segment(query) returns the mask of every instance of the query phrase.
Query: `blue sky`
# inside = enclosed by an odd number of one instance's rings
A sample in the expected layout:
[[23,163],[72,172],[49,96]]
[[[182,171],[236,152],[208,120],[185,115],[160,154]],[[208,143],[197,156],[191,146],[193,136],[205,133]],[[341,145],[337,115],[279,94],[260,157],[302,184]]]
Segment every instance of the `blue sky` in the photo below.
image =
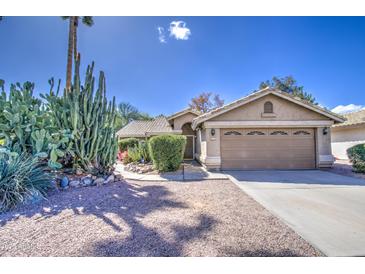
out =
[[[226,103],[239,98],[256,89],[261,81],[277,76],[293,75],[308,92],[312,92],[320,104],[330,108],[340,105],[365,105],[365,90],[363,82],[365,78],[365,17],[94,17],[95,25],[91,28],[79,26],[78,45],[84,67],[94,59],[97,70],[104,70],[106,74],[108,96],[116,96],[118,102],[126,101],[153,115],[174,113],[187,106],[192,97],[204,91],[219,93]],[[37,93],[48,91],[48,79],[52,77],[65,79],[68,24],[57,17],[5,17],[0,24],[0,78],[5,80],[7,88],[11,82],[35,81]]]

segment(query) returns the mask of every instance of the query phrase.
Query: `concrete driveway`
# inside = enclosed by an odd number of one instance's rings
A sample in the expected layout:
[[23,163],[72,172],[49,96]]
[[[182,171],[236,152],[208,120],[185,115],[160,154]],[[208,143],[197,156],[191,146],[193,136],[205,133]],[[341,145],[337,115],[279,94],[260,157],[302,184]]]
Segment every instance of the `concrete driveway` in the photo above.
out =
[[311,244],[328,256],[365,256],[365,180],[317,170],[309,170],[307,171],[230,171],[226,173],[234,183],[269,210],[280,218]]

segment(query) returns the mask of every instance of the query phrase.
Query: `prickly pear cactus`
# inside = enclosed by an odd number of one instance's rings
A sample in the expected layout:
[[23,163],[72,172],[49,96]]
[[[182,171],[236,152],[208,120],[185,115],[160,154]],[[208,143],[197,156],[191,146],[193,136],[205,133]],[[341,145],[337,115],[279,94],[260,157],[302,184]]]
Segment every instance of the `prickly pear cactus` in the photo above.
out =
[[26,152],[32,154],[36,152],[36,148],[33,152],[33,141],[32,134],[36,131],[49,131],[52,127],[52,123],[48,112],[44,108],[40,99],[38,99],[33,96],[34,84],[26,81],[23,85],[17,84],[12,84],[10,87],[9,97],[5,92],[2,85],[0,99],[0,138],[3,138],[4,142],[3,146],[5,146],[15,152],[20,153]]

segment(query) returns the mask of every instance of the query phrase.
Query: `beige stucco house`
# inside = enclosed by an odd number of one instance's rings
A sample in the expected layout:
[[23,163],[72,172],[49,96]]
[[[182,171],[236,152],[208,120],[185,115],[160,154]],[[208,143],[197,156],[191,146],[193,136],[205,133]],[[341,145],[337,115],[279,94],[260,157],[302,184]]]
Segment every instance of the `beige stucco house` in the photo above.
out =
[[[330,111],[277,90],[266,88],[219,108],[204,114],[199,113],[189,109],[176,113],[165,119],[171,127],[171,133],[187,135],[188,144],[185,153],[185,158],[195,158],[204,166],[210,169],[238,169],[242,170],[261,169],[308,169],[331,166],[334,160],[331,149],[331,125],[344,122],[344,118]],[[123,129],[118,134],[122,137]]]
[[365,143],[365,110],[355,112],[346,114],[343,116],[347,119],[344,123],[332,126],[332,147],[333,155],[338,159],[348,159],[347,153],[347,149],[357,144]]

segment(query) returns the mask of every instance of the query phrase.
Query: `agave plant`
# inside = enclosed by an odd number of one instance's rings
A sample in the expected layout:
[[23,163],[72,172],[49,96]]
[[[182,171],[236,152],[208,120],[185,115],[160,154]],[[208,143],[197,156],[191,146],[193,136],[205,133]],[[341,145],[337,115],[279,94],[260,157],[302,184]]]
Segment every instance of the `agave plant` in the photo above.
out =
[[44,170],[37,157],[30,156],[24,153],[22,154],[16,154],[3,150],[0,153],[0,212],[6,211],[25,201],[26,199],[35,195],[45,197],[47,189],[51,188],[50,177]]

